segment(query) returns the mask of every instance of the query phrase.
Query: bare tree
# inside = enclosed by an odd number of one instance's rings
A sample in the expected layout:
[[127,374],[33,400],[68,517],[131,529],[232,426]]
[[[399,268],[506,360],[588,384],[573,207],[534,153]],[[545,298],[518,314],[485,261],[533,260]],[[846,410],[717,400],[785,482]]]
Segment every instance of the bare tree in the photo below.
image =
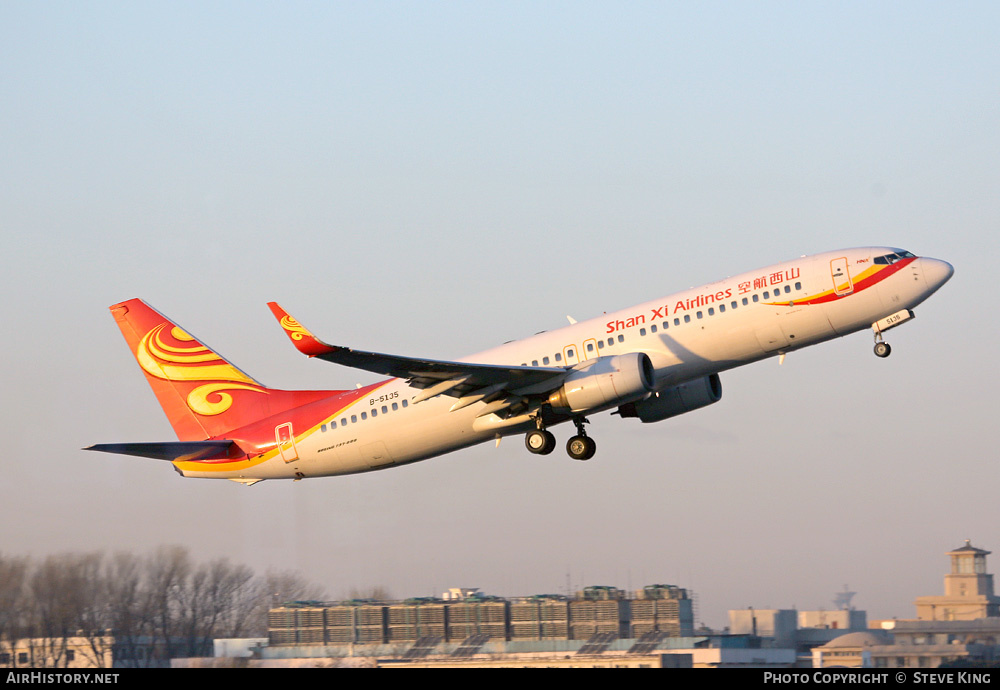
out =
[[9,665],[14,666],[17,662],[15,654],[15,641],[22,636],[26,625],[24,613],[26,602],[26,592],[25,585],[28,568],[28,559],[23,557],[10,557],[0,554],[0,666],[6,665],[3,660],[8,660]]
[[191,568],[190,558],[186,549],[176,546],[158,548],[151,557],[147,559],[145,571],[146,580],[145,595],[142,607],[149,621],[150,643],[153,648],[162,645],[167,659],[178,655],[180,651],[176,644],[176,634],[180,626],[180,618],[178,602],[184,598],[183,591],[186,587]]
[[267,613],[269,609],[289,601],[322,600],[326,598],[326,593],[322,588],[308,581],[295,571],[279,571],[269,570],[264,576],[256,580],[252,589],[247,591],[247,597],[243,603],[244,619],[241,628],[246,636],[263,637],[267,636]]
[[253,578],[253,571],[245,566],[234,566],[225,559],[219,559],[197,567],[191,572],[183,588],[178,591],[179,634],[187,647],[187,654],[191,656],[202,656],[210,654],[213,636],[231,636],[233,632],[227,620],[231,608],[238,599],[240,591],[249,585]]
[[[108,556],[97,553],[51,555],[36,565],[26,558],[0,557],[0,656],[0,665],[65,666],[82,653],[88,665],[103,666],[112,663],[121,666],[161,665],[170,657],[211,655],[214,637],[265,636],[267,611],[277,601],[323,598],[323,591],[294,572],[268,572],[264,577],[256,576],[251,568],[222,558],[196,565],[185,547],[164,545],[145,557],[121,552]],[[15,653],[16,641],[29,658],[22,664]]]
[[71,660],[68,645],[69,638],[88,634],[88,625],[99,625],[100,605],[96,600],[94,583],[98,581],[102,556],[96,553],[86,554],[65,554],[49,556],[31,572],[27,581],[32,600],[30,623],[34,642],[30,647],[31,665],[64,666]]
[[137,667],[146,665],[149,661],[145,653],[147,647],[142,640],[152,638],[151,617],[148,605],[150,598],[145,590],[144,560],[130,553],[120,552],[105,560],[101,585],[106,606],[106,625],[113,633],[115,662],[121,666]]

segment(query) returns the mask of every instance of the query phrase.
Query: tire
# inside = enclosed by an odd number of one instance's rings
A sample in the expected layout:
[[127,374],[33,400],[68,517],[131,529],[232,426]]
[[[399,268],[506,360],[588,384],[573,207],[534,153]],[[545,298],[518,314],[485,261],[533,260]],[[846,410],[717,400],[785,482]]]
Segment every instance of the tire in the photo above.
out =
[[546,455],[552,452],[557,444],[555,438],[548,430],[534,430],[526,434],[525,441],[525,445],[530,452],[541,455]]
[[566,447],[567,453],[573,458],[579,460],[588,460],[593,457],[596,452],[596,444],[590,437],[580,436],[574,436],[569,439]]

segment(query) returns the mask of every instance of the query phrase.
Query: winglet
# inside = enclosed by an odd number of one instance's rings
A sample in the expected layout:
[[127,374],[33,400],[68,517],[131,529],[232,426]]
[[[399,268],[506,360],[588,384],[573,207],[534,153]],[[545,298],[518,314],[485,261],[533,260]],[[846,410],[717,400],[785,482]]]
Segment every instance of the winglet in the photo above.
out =
[[302,353],[311,357],[336,351],[338,348],[326,344],[316,338],[313,334],[290,315],[276,302],[269,302],[268,306],[296,348]]

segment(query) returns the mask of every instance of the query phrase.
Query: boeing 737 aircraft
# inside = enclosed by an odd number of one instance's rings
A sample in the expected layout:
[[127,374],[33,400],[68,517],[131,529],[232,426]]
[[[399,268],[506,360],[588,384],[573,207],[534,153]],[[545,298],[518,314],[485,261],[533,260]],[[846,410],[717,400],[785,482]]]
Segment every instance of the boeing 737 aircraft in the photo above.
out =
[[611,410],[623,417],[654,423],[720,401],[720,372],[869,328],[873,331],[876,356],[887,357],[891,350],[882,333],[911,319],[915,308],[949,280],[954,270],[949,263],[886,247],[851,249],[803,257],[648,302],[503,345],[457,361],[421,359],[362,351],[323,343],[274,302],[268,305],[296,348],[308,356],[388,376],[387,380],[353,390],[289,391],[266,388],[137,298],[109,308],[180,440],[175,442],[96,444],[87,449],[169,460],[184,477],[223,478],[249,485],[266,479],[314,477],[358,473],[411,463],[505,436],[524,434],[528,451],[549,454],[557,444],[550,428],[567,421],[576,428],[566,447],[569,456],[586,461],[597,449],[584,427],[588,415]]

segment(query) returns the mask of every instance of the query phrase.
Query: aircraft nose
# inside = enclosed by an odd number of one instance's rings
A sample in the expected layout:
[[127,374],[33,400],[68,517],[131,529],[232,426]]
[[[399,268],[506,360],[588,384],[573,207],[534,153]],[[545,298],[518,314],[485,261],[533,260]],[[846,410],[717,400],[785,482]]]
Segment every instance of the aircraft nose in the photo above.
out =
[[926,282],[928,286],[932,291],[936,290],[949,280],[954,273],[954,269],[952,265],[946,261],[925,257],[921,257],[921,268]]

